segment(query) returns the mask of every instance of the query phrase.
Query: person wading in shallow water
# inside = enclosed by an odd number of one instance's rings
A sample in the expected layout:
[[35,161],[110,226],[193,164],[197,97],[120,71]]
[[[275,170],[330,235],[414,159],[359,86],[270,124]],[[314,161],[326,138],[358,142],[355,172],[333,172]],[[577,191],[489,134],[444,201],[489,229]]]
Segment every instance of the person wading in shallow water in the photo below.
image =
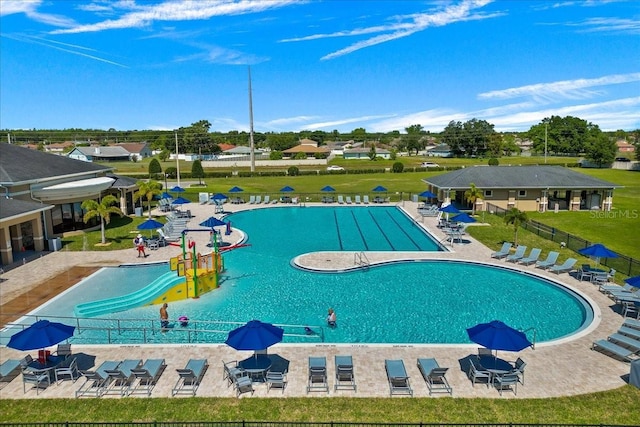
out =
[[164,303],[160,309],[160,315],[161,325],[162,331],[166,331],[168,329],[169,325],[169,318],[167,309],[168,305],[167,303]]

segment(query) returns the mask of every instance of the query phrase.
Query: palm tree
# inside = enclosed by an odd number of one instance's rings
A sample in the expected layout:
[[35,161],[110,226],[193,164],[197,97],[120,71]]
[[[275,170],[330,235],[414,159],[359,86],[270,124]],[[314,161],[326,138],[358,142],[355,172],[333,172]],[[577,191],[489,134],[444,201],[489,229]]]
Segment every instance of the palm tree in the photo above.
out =
[[475,215],[476,201],[482,197],[483,193],[483,191],[476,187],[475,183],[470,183],[470,187],[469,189],[465,191],[464,196],[467,201],[471,203],[472,203],[472,215]]
[[111,215],[116,214],[123,217],[124,213],[116,206],[112,206],[118,203],[118,199],[112,195],[106,195],[99,202],[93,199],[89,199],[82,202],[81,207],[85,212],[82,220],[87,224],[93,217],[100,217],[101,227],[101,240],[102,244],[106,244],[105,227],[105,223],[109,224]]
[[508,210],[505,215],[504,220],[506,224],[514,224],[514,245],[518,246],[517,245],[517,236],[519,225],[529,220],[528,219],[527,214],[514,207]]
[[151,202],[154,196],[162,194],[162,185],[160,182],[152,180],[146,181],[142,180],[135,183],[138,187],[138,191],[134,195],[134,202],[140,199],[145,198],[148,203],[149,218],[151,218]]

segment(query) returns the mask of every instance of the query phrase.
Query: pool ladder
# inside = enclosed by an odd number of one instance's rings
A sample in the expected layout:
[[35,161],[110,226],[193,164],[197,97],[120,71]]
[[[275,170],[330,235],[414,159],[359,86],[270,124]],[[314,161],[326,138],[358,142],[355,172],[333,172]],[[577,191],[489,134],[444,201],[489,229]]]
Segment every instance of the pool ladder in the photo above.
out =
[[368,269],[370,265],[370,262],[364,252],[357,252],[359,253],[354,253],[354,264],[363,268],[364,269]]

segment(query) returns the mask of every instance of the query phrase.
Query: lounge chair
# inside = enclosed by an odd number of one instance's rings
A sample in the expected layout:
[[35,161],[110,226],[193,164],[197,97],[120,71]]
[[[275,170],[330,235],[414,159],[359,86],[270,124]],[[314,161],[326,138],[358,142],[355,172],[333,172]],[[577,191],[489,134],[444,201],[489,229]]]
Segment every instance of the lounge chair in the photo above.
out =
[[352,200],[350,196],[346,196],[345,201],[346,199],[346,204],[352,204]]
[[510,254],[510,250],[512,246],[512,243],[508,242],[504,242],[500,250],[491,254],[491,258],[493,258],[500,259],[505,258]]
[[266,375],[265,380],[267,384],[267,392],[272,388],[280,388],[283,394],[287,384],[286,372],[281,372],[269,371]]
[[639,290],[635,287],[630,285],[625,283],[625,284],[621,286],[616,284],[612,285],[607,285],[599,284],[599,291],[605,294],[618,294],[625,293],[631,295]]
[[640,352],[640,340],[618,333],[615,333],[607,337],[607,340],[613,342],[618,345],[625,347],[632,351],[637,353]]
[[318,357],[309,357],[308,361],[309,369],[309,375],[308,379],[307,394],[311,391],[324,391],[329,392],[329,386],[328,388],[327,378],[326,357],[322,356]]
[[352,356],[348,355],[344,356],[335,355],[336,376],[335,381],[334,390],[343,389],[353,389],[355,392],[357,388],[354,375],[354,369],[353,365]]
[[533,248],[527,257],[525,257],[519,260],[520,263],[524,265],[528,265],[533,264],[537,262],[542,251],[540,248]]
[[359,204],[361,203],[361,199],[360,195],[356,195],[355,198],[355,204]]
[[385,359],[385,368],[390,389],[390,395],[399,394],[404,394],[413,395],[413,391],[410,385],[409,376],[407,375],[403,360],[401,359],[394,360],[390,359]]
[[640,331],[636,329],[623,326],[618,329],[618,333],[631,337],[635,339],[640,340]]
[[616,356],[626,362],[630,362],[637,359],[635,352],[618,345],[610,341],[602,339],[597,341],[593,342],[592,346],[592,350],[598,350],[602,352],[609,353]]
[[573,268],[577,261],[575,258],[568,258],[563,264],[559,265],[555,265],[549,268],[549,271],[557,274],[570,272]]
[[337,198],[338,203],[340,204],[344,204],[344,199],[342,195],[338,195]]
[[622,326],[625,327],[640,330],[640,320],[638,320],[627,318],[626,320],[625,318]]
[[469,369],[467,373],[468,377],[472,382],[473,387],[478,380],[482,381],[486,381],[487,387],[491,380],[491,373],[483,369],[478,368],[472,359],[470,357],[469,362]]
[[523,258],[527,248],[527,246],[521,245],[519,245],[516,249],[515,253],[510,255],[506,255],[506,261],[509,262],[513,262],[515,263],[519,261]]
[[189,394],[195,396],[201,381],[208,367],[208,363],[206,359],[190,359],[184,369],[176,369],[179,376],[178,380],[172,390],[172,396],[180,394]]
[[369,196],[368,195],[364,195],[363,198],[363,202],[364,204],[368,204],[370,203],[369,198]]
[[146,394],[150,397],[153,389],[166,367],[165,359],[147,359],[141,367],[133,369],[132,372],[135,378],[135,382],[129,391],[129,395],[140,394]]
[[262,197],[261,195],[257,195],[255,198],[255,204],[261,204],[262,202]]
[[48,370],[38,370],[26,371],[26,370],[22,372],[23,380],[23,391],[25,394],[27,390],[26,385],[30,384],[32,388],[36,387],[36,393],[38,394],[41,387],[45,386],[44,388],[48,387],[51,384],[49,372]]
[[69,363],[66,363],[59,367],[54,369],[54,375],[56,384],[67,376],[74,382],[81,376],[77,363],[77,358],[71,358]]
[[263,203],[265,204],[269,204],[271,201],[270,199],[270,195],[266,195],[265,194]]
[[249,204],[255,204],[256,202],[256,197],[255,195],[251,195],[249,198]]
[[110,378],[106,371],[116,369],[120,362],[118,361],[105,361],[94,371],[85,371],[81,373],[85,377],[85,381],[75,393],[75,397],[78,398],[87,395],[98,397],[102,396],[107,389],[110,382]]
[[513,372],[500,375],[495,375],[492,382],[501,395],[504,390],[510,390],[517,394],[517,385],[519,381],[519,377],[517,373]]
[[426,383],[429,390],[429,394],[436,393],[445,393],[452,394],[452,389],[445,376],[446,372],[449,368],[441,368],[435,358],[417,358],[417,365]]
[[595,272],[593,273],[591,281],[599,285],[607,284],[607,283],[611,282],[615,275],[616,271],[615,269],[610,269],[609,272]]
[[0,382],[9,382],[19,375],[20,371],[21,363],[21,359],[10,359],[3,362],[0,366]]
[[136,378],[131,370],[139,368],[142,364],[142,360],[138,359],[126,359],[117,366],[117,368],[108,370],[105,371],[110,378],[109,385],[102,395],[113,394],[124,396],[128,395],[131,386]]
[[546,259],[543,261],[539,261],[535,264],[537,268],[546,269],[550,268],[555,265],[556,262],[559,255],[559,253],[555,251],[550,251]]

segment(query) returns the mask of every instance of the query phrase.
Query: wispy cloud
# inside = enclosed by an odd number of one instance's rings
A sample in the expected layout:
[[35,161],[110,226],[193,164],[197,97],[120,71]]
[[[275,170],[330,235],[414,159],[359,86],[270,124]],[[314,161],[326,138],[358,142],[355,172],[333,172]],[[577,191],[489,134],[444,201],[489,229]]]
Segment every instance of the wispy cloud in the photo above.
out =
[[174,62],[202,61],[210,63],[232,65],[253,65],[265,62],[270,59],[267,57],[246,53],[238,50],[226,48],[218,46],[202,45],[197,46],[202,51],[191,55],[189,55],[175,58]]
[[71,28],[56,30],[51,33],[56,34],[81,33],[130,28],[141,28],[149,26],[155,22],[205,20],[217,16],[235,15],[261,12],[267,10],[282,7],[296,2],[296,0],[240,0],[230,1],[208,0],[185,0],[183,1],[166,1],[162,3],[153,5],[137,5],[136,10],[125,14],[117,19],[106,20],[92,24],[78,25]]
[[41,0],[3,0],[0,9],[0,16],[23,13],[31,19],[39,22],[58,27],[70,27],[76,24],[74,20],[60,15],[48,14],[38,12],[38,8],[42,2]]
[[512,88],[481,93],[477,97],[481,99],[507,99],[521,97],[530,97],[536,101],[544,103],[566,99],[586,99],[598,94],[600,92],[590,89],[592,88],[640,81],[640,73],[610,75],[592,79],[581,79],[569,80],[547,83],[541,83]]
[[4,34],[0,34],[0,37],[2,37],[25,43],[30,43],[35,44],[56,50],[79,56],[123,68],[129,68],[129,66],[113,61],[93,55],[79,51],[78,50],[97,52],[96,50],[87,47],[54,41],[53,41],[38,37],[12,34],[13,35]]
[[494,0],[472,0],[470,1],[463,1],[453,5],[448,5],[435,12],[423,13],[392,17],[393,23],[330,33],[317,34],[296,38],[284,39],[280,42],[297,42],[328,38],[349,37],[377,34],[373,37],[352,44],[344,48],[323,56],[320,60],[330,60],[363,49],[383,43],[406,37],[431,27],[445,26],[457,22],[492,18],[503,15],[503,13],[483,14],[474,11],[485,6]]
[[580,27],[582,32],[602,32],[613,33],[636,34],[640,34],[640,20],[636,20],[627,18],[595,17],[586,20],[582,22],[574,23],[566,23],[565,25],[573,27]]

